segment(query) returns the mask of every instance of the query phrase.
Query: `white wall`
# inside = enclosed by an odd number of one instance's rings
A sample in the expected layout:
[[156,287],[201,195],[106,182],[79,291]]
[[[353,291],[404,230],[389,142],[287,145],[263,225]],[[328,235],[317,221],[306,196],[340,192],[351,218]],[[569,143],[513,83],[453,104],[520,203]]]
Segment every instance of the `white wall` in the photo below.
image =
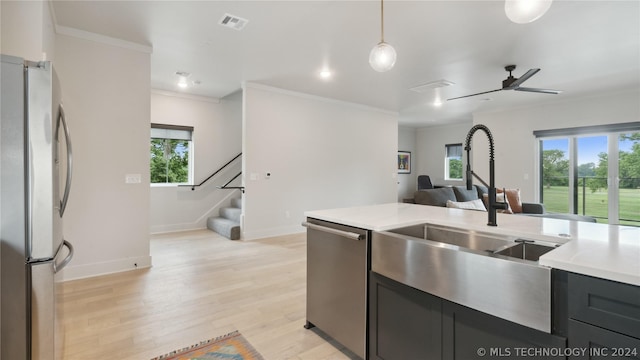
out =
[[[485,124],[491,131],[495,141],[495,162],[496,186],[508,188],[520,188],[523,201],[537,201],[538,197],[538,146],[532,131],[640,121],[640,107],[638,102],[640,91],[636,90],[630,91],[604,94],[600,96],[568,100],[563,102],[551,103],[527,108],[513,109],[497,112],[474,114],[474,124]],[[477,132],[472,143],[473,169],[488,181],[488,170],[489,152],[486,137],[483,132]]]
[[[429,175],[433,184],[463,185],[465,181],[444,180],[445,164],[445,145],[449,144],[464,143],[467,134],[472,125],[469,121],[445,126],[437,126],[421,128],[416,130],[416,148],[419,155],[417,158],[418,161],[415,167],[417,171],[415,175]],[[463,155],[463,163],[466,167],[466,156]]]
[[[396,162],[398,146],[398,115],[360,106],[247,83],[244,90],[243,136],[243,179],[246,190],[243,207],[244,214],[243,237],[249,239],[304,231],[300,224],[304,218],[304,212],[311,210],[393,202],[397,200],[397,177]],[[271,173],[271,179],[264,179],[267,172]]]
[[[152,263],[149,251],[149,130],[150,108],[150,54],[62,35],[56,37],[57,70],[62,89],[62,96],[73,141],[74,161],[73,184],[64,221],[65,236],[75,247],[75,257],[64,271],[64,278],[69,279],[125,270],[148,266]],[[125,174],[141,174],[142,184],[125,184]]]
[[43,41],[42,30],[44,25],[43,18],[43,9],[46,3],[39,1],[0,1],[1,15],[1,27],[0,42],[2,54],[17,56],[26,58],[32,60],[38,60],[42,59]]
[[[151,92],[151,123],[194,126],[193,140],[194,182],[199,183],[241,152],[242,144],[242,95],[240,91],[220,100],[210,98],[175,96],[170,96],[165,93]],[[189,188],[170,186],[151,186],[150,217],[150,229],[152,233],[205,228],[207,216],[218,215],[218,207],[229,204],[229,197],[240,197],[238,190],[220,190],[215,187],[224,184],[241,171],[241,159],[238,159],[224,172],[217,175],[202,186],[193,191]]]
[[42,60],[54,60],[55,44],[55,35],[50,9],[50,5],[48,1],[0,1],[0,22],[1,26],[0,37],[0,49],[2,54],[16,56],[35,61]]
[[397,201],[401,203],[404,198],[413,198],[413,194],[417,188],[417,175],[419,175],[415,166],[418,162],[421,154],[416,151],[416,128],[398,127],[398,151],[407,151],[411,152],[411,172],[408,174],[398,174],[397,185],[398,183],[398,194]]

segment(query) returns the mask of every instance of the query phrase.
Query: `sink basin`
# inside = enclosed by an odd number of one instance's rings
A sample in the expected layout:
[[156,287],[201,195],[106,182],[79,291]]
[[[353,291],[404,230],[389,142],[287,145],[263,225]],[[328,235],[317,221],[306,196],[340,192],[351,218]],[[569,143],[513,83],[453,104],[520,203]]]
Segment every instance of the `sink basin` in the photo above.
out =
[[390,232],[438,242],[455,246],[461,248],[484,252],[494,253],[514,243],[515,237],[510,237],[491,234],[485,234],[466,230],[440,226],[436,226],[428,225],[420,225],[390,230]]
[[556,248],[553,246],[549,246],[533,243],[525,242],[521,242],[502,250],[496,251],[495,254],[500,255],[526,260],[534,261],[538,261],[540,256]]

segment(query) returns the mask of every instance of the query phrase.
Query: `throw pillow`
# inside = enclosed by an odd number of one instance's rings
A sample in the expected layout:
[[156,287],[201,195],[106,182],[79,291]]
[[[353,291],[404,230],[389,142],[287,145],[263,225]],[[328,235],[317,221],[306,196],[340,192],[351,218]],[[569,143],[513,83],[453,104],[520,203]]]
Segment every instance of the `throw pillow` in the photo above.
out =
[[480,200],[483,196],[483,195],[488,193],[488,189],[486,186],[482,185],[476,185],[478,184],[474,185],[476,188],[478,193],[478,197]]
[[455,201],[456,199],[454,192],[451,188],[447,187],[442,188],[428,189],[415,191],[414,195],[415,203],[418,204],[445,207],[447,200]]
[[[523,212],[522,207],[522,202],[520,196],[520,189],[505,189],[507,200],[511,209],[514,213],[521,213]],[[497,193],[500,194],[503,192],[503,189],[497,189]]]
[[456,196],[457,201],[460,202],[465,202],[474,200],[479,199],[476,188],[472,188],[472,190],[467,190],[466,186],[453,186],[453,189]]
[[[505,197],[503,193],[499,193],[501,194],[496,194],[496,202],[506,202],[507,204],[507,209],[498,209],[497,212],[500,213],[513,214],[513,212],[508,201],[505,201]],[[483,202],[486,208],[488,209],[489,205],[488,198],[488,194],[484,194],[483,197]]]
[[482,211],[486,211],[486,209],[481,199],[477,199],[475,200],[468,201],[462,202],[456,202],[449,200],[447,202],[445,207],[452,208],[465,209]]

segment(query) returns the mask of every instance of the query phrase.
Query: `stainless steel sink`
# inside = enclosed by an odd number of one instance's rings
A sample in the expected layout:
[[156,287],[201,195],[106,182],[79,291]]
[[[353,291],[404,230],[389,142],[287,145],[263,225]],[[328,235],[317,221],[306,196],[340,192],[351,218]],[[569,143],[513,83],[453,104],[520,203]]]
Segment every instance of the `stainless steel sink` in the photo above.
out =
[[492,234],[488,234],[456,228],[425,224],[390,230],[389,232],[405,235],[455,246],[462,249],[476,251],[484,253],[494,253],[513,245],[518,238]]
[[428,224],[414,226],[373,233],[372,238],[371,259],[372,271],[412,287],[477,310],[539,330],[551,332],[551,269],[538,264],[538,258],[543,254],[554,249],[555,244],[535,241],[521,238]]
[[536,243],[526,242],[520,242],[501,250],[496,251],[495,254],[502,255],[514,258],[532,261],[538,261],[540,256],[556,248],[553,246],[549,246]]

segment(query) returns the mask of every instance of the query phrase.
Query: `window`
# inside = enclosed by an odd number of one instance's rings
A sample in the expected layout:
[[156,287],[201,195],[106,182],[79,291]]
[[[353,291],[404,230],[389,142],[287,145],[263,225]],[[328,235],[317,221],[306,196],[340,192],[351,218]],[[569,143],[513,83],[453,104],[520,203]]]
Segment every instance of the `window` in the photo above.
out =
[[192,157],[192,139],[193,127],[156,124],[151,124],[150,159],[150,180],[151,184],[183,184],[192,183],[193,164]]
[[637,123],[625,123],[599,126],[541,131],[534,132],[540,143],[540,198],[549,212],[571,213],[591,216],[603,223],[640,226],[640,128]]
[[462,144],[449,144],[445,146],[445,180],[463,180],[462,153]]

